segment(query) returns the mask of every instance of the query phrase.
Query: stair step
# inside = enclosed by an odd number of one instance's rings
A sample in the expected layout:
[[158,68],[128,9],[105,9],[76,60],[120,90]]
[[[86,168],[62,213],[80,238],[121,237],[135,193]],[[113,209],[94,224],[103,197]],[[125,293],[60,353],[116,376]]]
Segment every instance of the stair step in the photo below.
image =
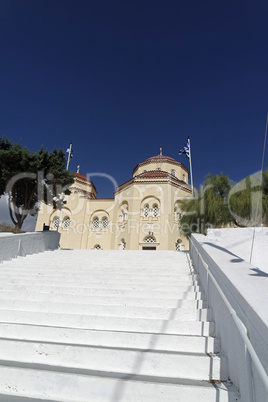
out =
[[0,399],[6,402],[46,401],[79,402],[87,401],[114,402],[122,401],[131,402],[196,402],[234,402],[239,400],[236,389],[228,384],[227,358],[220,354],[220,343],[218,338],[214,338],[215,332],[211,309],[209,309],[198,284],[199,276],[192,274],[186,253],[133,251],[57,250],[1,263],[0,278]]
[[58,367],[55,371],[68,369],[72,372],[77,373],[77,369],[96,371],[103,371],[104,367],[107,372],[161,377],[193,379],[203,381],[216,380],[227,381],[226,362],[225,356],[192,353],[173,353],[158,351],[139,350],[110,348],[102,347],[78,346],[22,341],[4,340],[0,340],[1,358],[1,365],[5,361],[12,365],[15,362],[22,364],[26,363],[28,368],[33,368],[37,365],[42,365],[44,370],[47,366]]
[[26,369],[17,367],[13,368],[0,366],[0,400],[7,402],[21,401],[16,399],[12,400],[7,398],[12,396],[30,397],[39,400],[69,402],[115,402],[119,401],[134,402],[189,402],[206,402],[211,401],[230,402],[234,402],[238,400],[237,393],[233,387],[227,387],[223,384],[212,384],[205,382],[199,382],[169,383],[159,379],[153,381],[149,378],[139,377],[134,380],[132,376],[124,379],[124,376],[113,378],[107,374],[97,376],[91,375],[81,375],[58,372]]
[[26,340],[53,343],[79,345],[129,348],[129,349],[152,350],[173,351],[178,352],[201,353],[219,353],[219,339],[207,336],[154,334],[103,330],[84,330],[71,328],[51,327],[0,323],[0,339]]
[[27,311],[35,311],[49,313],[55,313],[59,314],[62,313],[82,315],[93,316],[101,316],[120,317],[137,318],[160,319],[168,320],[205,321],[203,320],[211,321],[212,317],[212,313],[211,309],[198,309],[190,307],[186,308],[182,307],[178,308],[169,308],[129,306],[107,305],[72,304],[52,302],[44,301],[46,302],[38,301],[35,302],[22,300],[2,300],[0,307],[0,317],[2,310]]
[[205,321],[183,321],[156,319],[144,319],[124,317],[94,316],[81,315],[35,312],[4,310],[0,310],[0,322],[5,323],[10,323],[25,324],[72,328],[123,331],[168,334],[179,334],[213,336],[214,332],[214,323]]
[[[199,286],[178,286],[176,290],[146,289],[131,289],[116,287],[118,288],[103,287],[97,288],[93,286],[88,288],[81,285],[78,287],[72,287],[52,286],[46,285],[48,286],[33,284],[27,286],[19,284],[17,285],[3,285],[0,282],[0,291],[10,291],[23,290],[33,292],[38,292],[54,294],[62,294],[85,295],[89,296],[90,295],[126,295],[130,297],[145,297],[162,298],[184,298],[188,297],[194,299],[198,299],[198,294],[201,295]],[[196,296],[195,291],[197,294]]]
[[[206,307],[206,302],[199,299],[196,300],[192,299],[180,299],[176,298],[172,299],[146,298],[125,297],[113,296],[87,296],[64,294],[57,294],[53,295],[53,302],[63,303],[67,304],[66,309],[70,303],[75,304],[94,304],[98,305],[100,304],[134,306],[169,308],[177,308],[181,307],[186,308],[196,308],[200,309]],[[2,291],[0,294],[0,307],[4,300],[22,300],[26,301],[28,300],[33,302],[38,301],[51,301],[51,293],[37,293],[17,290],[12,292],[8,291]]]

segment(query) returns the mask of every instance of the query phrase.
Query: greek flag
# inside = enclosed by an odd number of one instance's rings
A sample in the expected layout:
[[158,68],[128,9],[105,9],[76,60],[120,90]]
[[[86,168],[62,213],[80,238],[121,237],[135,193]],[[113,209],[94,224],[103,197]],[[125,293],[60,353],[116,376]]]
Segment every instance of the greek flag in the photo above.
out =
[[189,142],[183,147],[184,148],[179,151],[179,155],[184,154],[185,154],[188,159],[190,158]]
[[70,156],[69,156],[71,160],[73,157],[73,153],[71,149],[69,147],[66,151],[67,154],[68,152]]

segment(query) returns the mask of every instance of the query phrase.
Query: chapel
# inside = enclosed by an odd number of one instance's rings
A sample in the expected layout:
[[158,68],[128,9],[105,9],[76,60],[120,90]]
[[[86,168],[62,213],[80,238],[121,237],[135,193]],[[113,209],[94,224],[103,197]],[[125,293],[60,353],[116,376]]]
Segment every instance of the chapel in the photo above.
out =
[[188,183],[189,172],[186,166],[180,162],[168,156],[164,156],[161,154],[151,157],[136,165],[129,180],[117,187],[113,198],[97,198],[97,189],[91,180],[79,172],[75,173],[74,183],[70,187],[70,196],[65,196],[61,209],[53,209],[52,205],[41,203],[36,226],[36,231],[41,231],[45,228],[51,230],[57,230],[61,233],[60,244],[61,248],[75,249],[122,250],[172,250],[179,251],[188,249],[188,239],[181,234],[180,226],[181,200],[192,197],[191,187]]

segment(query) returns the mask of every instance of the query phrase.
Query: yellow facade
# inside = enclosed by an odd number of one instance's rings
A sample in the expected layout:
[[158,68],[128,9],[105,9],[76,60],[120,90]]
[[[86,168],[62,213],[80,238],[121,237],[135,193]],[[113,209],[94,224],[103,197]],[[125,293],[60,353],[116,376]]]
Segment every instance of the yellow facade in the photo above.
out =
[[180,203],[184,198],[191,197],[191,188],[188,183],[188,169],[181,163],[172,158],[160,155],[150,158],[140,163],[134,168],[132,178],[117,188],[112,199],[98,199],[96,189],[93,183],[80,173],[75,173],[75,180],[70,189],[71,193],[66,199],[61,210],[55,210],[49,205],[41,204],[36,226],[36,231],[43,230],[44,225],[49,226],[49,230],[59,230],[61,234],[60,246],[64,248],[79,249],[103,249],[116,250],[120,249],[139,250],[143,249],[152,250],[181,250],[188,249],[188,241],[181,233],[179,225]]

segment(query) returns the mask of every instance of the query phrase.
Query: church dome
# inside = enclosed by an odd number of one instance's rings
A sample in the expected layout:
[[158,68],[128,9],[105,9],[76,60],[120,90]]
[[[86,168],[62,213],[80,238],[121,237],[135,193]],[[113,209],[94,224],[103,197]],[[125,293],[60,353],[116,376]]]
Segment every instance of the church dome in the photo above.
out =
[[154,156],[149,158],[144,161],[145,162],[150,162],[148,161],[153,160],[154,163],[157,160],[163,161],[166,160],[178,162],[175,159],[168,156],[160,155],[156,155],[158,156]]
[[[186,166],[180,162],[171,157],[162,155],[157,155],[149,158],[148,158],[142,162],[138,163],[133,170],[132,175],[133,173],[133,177],[142,173],[144,173],[148,171],[153,171],[160,170],[164,171],[169,172],[174,169],[176,170],[181,169],[185,171],[188,176],[188,170]],[[180,176],[179,174],[176,176]]]

